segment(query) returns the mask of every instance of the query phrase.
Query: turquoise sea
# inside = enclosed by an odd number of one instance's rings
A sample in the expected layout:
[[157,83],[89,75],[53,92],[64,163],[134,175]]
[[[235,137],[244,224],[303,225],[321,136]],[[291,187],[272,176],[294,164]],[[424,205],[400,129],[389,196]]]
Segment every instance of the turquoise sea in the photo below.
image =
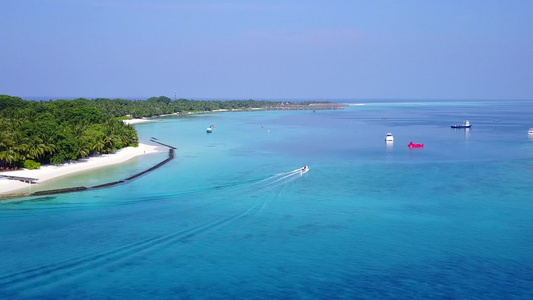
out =
[[[155,171],[126,184],[104,189],[58,195],[14,199],[0,202],[0,299],[533,299],[533,138],[528,138],[527,129],[533,126],[533,101],[358,101],[341,111],[244,111],[165,117],[136,126],[141,141],[148,143],[151,136],[176,147],[176,158]],[[89,186],[125,178],[166,158],[165,152],[136,159],[126,164],[62,180],[47,186],[82,185]],[[472,129],[451,129],[450,125],[467,120],[472,124]],[[388,131],[394,135],[394,145],[386,145],[384,138]],[[410,141],[425,144],[423,149],[407,149]],[[305,165],[311,168],[306,174],[292,171]],[[216,126],[210,135],[204,130],[212,124]]]

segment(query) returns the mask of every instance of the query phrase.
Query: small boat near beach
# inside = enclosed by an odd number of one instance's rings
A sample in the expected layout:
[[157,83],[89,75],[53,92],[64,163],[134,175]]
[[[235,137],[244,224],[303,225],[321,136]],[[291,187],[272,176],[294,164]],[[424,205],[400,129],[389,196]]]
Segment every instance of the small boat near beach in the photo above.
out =
[[459,124],[451,125],[451,128],[470,128],[471,126],[471,125],[467,119],[466,121],[465,121],[461,124]]
[[385,137],[385,141],[388,142],[392,142],[394,141],[394,137],[393,137],[392,133],[387,133]]
[[424,144],[419,144],[411,142],[408,145],[408,146],[410,149],[419,148],[423,148],[424,146]]
[[215,126],[213,125],[212,125],[206,129],[207,134],[208,133],[211,133],[214,127],[215,129]]

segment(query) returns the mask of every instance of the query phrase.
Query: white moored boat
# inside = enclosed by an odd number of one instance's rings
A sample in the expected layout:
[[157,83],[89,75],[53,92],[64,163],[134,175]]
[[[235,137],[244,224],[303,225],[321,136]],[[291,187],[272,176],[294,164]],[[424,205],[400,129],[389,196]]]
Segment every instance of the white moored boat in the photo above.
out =
[[470,128],[472,126],[469,122],[468,120],[467,120],[462,123],[464,124],[459,124],[451,125],[451,128]]
[[531,136],[533,136],[533,128],[530,128],[528,131],[528,135]]
[[392,133],[387,133],[385,139],[386,142],[393,142],[394,139]]

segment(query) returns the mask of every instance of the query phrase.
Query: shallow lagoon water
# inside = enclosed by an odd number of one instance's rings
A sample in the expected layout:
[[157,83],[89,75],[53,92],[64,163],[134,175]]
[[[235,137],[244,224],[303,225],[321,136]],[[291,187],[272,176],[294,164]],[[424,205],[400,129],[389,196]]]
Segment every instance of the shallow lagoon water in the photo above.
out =
[[[396,299],[458,298],[465,299],[528,299],[533,297],[533,206],[530,191],[533,184],[533,139],[528,138],[527,129],[533,126],[533,103],[525,101],[422,102],[418,101],[388,102],[374,101],[337,111],[264,111],[219,113],[162,118],[155,122],[137,125],[140,138],[145,142],[154,137],[177,148],[176,158],[161,168],[130,183],[107,189],[42,197],[17,199],[0,202],[0,297],[5,299],[88,298],[215,299],[242,298],[300,299],[305,298]],[[113,179],[122,179],[129,170],[142,169],[164,159],[166,154],[161,153],[106,172]],[[449,128],[467,119],[474,125],[470,130]],[[103,176],[95,172],[81,176],[76,182],[90,181]],[[384,135],[391,131],[396,139],[391,147],[385,144]],[[424,149],[408,150],[409,141],[425,144]],[[303,175],[292,171],[307,164],[311,170]],[[211,124],[217,126],[210,135],[204,131]]]

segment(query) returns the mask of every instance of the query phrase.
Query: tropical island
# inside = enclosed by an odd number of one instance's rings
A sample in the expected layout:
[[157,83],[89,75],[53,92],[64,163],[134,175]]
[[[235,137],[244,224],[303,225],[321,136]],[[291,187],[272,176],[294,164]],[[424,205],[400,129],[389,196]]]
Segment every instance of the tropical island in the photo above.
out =
[[[152,97],[145,100],[132,100],[99,98],[90,100],[83,98],[68,100],[31,101],[8,95],[0,95],[0,172],[5,175],[5,172],[14,173],[18,170],[35,170],[41,168],[41,165],[56,166],[78,161],[86,158],[121,153],[121,159],[114,158],[108,160],[118,163],[138,155],[157,152],[155,146],[139,145],[137,132],[131,124],[137,119],[172,114],[261,109],[269,110],[290,109],[341,109],[344,105],[330,102],[310,101],[297,103],[274,101],[240,100],[222,101],[199,101],[184,99],[172,100],[166,96]],[[54,177],[50,174],[58,171],[48,168],[46,180]],[[24,175],[33,173],[18,173]]]

